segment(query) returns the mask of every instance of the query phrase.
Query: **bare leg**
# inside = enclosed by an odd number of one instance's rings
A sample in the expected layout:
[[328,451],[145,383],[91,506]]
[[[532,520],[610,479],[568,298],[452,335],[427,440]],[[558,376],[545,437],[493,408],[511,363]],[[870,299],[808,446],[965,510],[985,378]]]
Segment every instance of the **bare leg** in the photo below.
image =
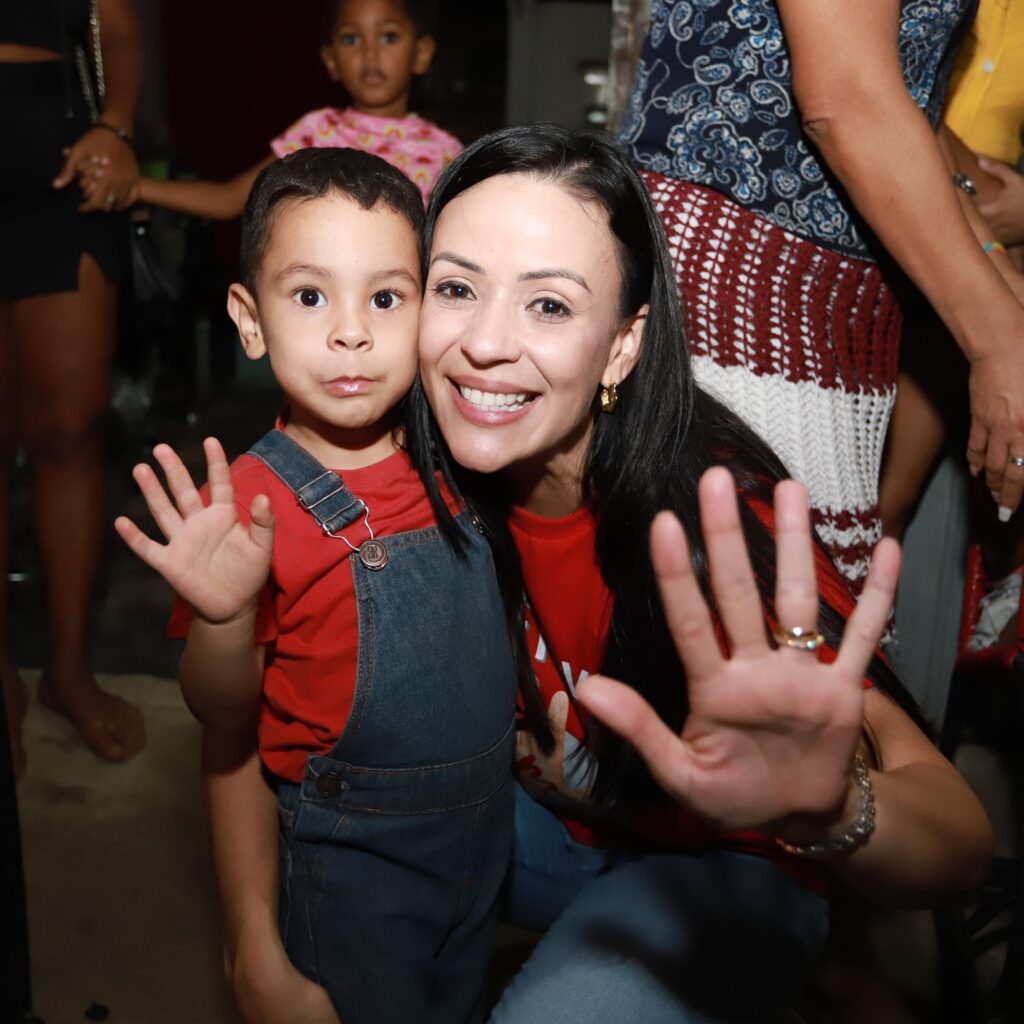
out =
[[103,759],[122,762],[145,746],[144,724],[138,710],[100,689],[86,662],[86,632],[89,604],[105,531],[103,435],[110,390],[110,364],[113,352],[117,294],[90,257],[82,256],[78,291],[23,299],[13,305],[20,377],[20,431],[32,464],[34,517],[46,575],[50,634],[49,653],[40,685],[40,700],[69,719],[90,748]]
[[10,541],[10,486],[11,470],[17,445],[17,420],[16,416],[17,372],[10,303],[0,301],[0,674],[11,748],[11,757],[15,778],[20,778],[25,768],[25,753],[22,741],[22,724],[27,703],[27,689],[17,672],[9,642],[7,578]]
[[897,380],[896,398],[890,423],[885,458],[879,485],[879,505],[884,535],[901,539],[942,452],[946,436],[945,422],[927,394],[909,374],[901,371]]
[[902,345],[895,403],[886,443],[886,451],[879,483],[879,505],[884,535],[901,539],[945,448],[962,434],[967,420],[967,364],[942,324],[929,310],[912,307],[908,314],[908,323]]

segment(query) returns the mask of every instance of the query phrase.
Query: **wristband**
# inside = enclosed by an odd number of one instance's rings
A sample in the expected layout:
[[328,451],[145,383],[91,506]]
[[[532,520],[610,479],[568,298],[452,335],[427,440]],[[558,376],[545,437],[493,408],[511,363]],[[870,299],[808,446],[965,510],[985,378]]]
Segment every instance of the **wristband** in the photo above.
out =
[[1007,252],[1005,247],[1000,241],[990,241],[982,245],[982,250],[987,253],[998,252]]
[[840,836],[832,839],[805,843],[790,843],[776,837],[774,842],[787,853],[807,858],[826,859],[844,856],[867,841],[874,830],[876,817],[874,797],[867,764],[863,756],[856,754],[851,765],[851,776],[860,793],[860,808],[857,816],[850,828]]
[[92,127],[102,129],[110,132],[127,145],[134,149],[135,142],[134,138],[129,132],[122,128],[101,120],[97,120]]
[[972,198],[977,197],[977,188],[974,182],[967,174],[961,173],[952,174],[952,181],[955,187],[959,188]]

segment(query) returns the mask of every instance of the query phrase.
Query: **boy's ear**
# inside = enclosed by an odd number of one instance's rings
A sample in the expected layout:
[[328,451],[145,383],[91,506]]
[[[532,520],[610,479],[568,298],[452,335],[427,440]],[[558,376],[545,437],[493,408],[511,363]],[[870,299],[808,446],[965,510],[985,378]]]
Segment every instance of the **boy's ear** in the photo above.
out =
[[254,360],[261,358],[267,351],[258,313],[258,306],[252,294],[241,283],[232,283],[229,288],[227,298],[227,312],[236,325],[241,343],[247,357]]
[[321,47],[320,52],[321,59],[329,78],[334,81],[338,81],[338,70],[331,46],[325,44]]
[[421,35],[415,42],[412,70],[413,75],[424,75],[429,69],[436,51],[436,43],[434,37],[430,35]]
[[612,384],[620,384],[627,378],[634,368],[641,352],[649,305],[645,304],[620,328],[613,342],[601,381],[606,388]]

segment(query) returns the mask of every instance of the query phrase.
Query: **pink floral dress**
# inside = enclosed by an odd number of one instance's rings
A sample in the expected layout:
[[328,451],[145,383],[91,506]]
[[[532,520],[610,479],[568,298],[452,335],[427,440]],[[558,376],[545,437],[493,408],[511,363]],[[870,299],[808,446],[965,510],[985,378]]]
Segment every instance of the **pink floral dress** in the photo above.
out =
[[327,107],[309,112],[293,124],[270,144],[275,156],[282,157],[304,148],[347,147],[359,149],[381,157],[407,175],[421,189],[425,203],[440,172],[463,149],[459,141],[433,123],[413,114],[400,118],[383,117],[358,112],[351,108],[341,109]]

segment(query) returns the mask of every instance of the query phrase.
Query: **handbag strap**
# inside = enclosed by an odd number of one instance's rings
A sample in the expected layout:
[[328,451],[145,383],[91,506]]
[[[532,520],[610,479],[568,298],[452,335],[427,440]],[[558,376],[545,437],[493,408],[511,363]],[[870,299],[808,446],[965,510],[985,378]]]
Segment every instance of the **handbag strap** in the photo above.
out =
[[91,0],[89,24],[91,37],[96,86],[97,93],[101,103],[105,97],[105,81],[101,42],[99,11],[99,0]]

